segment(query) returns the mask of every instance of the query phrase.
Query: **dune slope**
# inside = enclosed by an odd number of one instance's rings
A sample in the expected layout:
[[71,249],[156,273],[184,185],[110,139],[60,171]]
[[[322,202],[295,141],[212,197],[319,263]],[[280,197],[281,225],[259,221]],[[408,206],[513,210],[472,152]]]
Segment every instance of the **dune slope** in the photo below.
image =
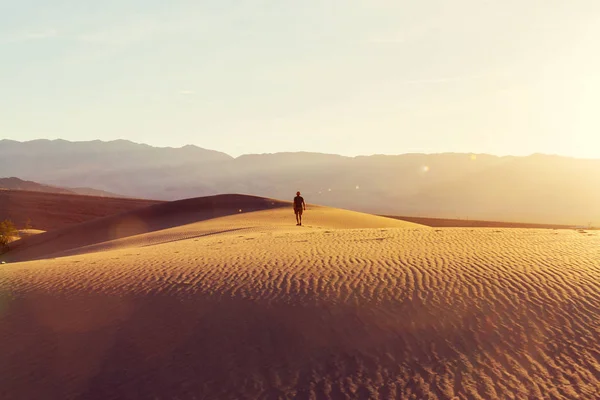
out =
[[284,207],[290,205],[284,202],[252,196],[236,195],[221,195],[154,204],[143,207],[56,230],[17,242],[12,246],[10,252],[2,258],[8,261],[26,261],[39,258],[44,258],[51,254],[63,252],[82,247],[142,234],[163,230],[173,227],[211,219],[231,214]]
[[10,219],[19,229],[30,225],[36,229],[51,231],[98,218],[125,212],[138,208],[160,203],[159,201],[135,199],[103,197],[87,195],[58,193],[48,193],[36,191],[12,190],[0,189],[0,220]]
[[497,399],[600,398],[600,235],[596,232],[535,230],[441,229],[384,226],[388,220],[362,215],[353,227],[347,212],[321,208],[321,223],[306,227],[284,226],[277,209],[231,216],[171,229],[199,229],[202,224],[213,234],[185,238],[175,231],[173,241],[150,241],[157,232],[142,234],[138,242],[73,256],[3,265],[0,270],[0,398],[100,399],[123,398],[190,399]]

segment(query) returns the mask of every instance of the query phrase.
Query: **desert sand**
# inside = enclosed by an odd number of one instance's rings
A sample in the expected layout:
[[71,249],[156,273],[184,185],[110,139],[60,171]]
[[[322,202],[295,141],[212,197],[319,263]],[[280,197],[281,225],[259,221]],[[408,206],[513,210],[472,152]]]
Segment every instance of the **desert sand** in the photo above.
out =
[[0,189],[0,221],[7,219],[11,220],[17,227],[22,228],[28,225],[39,230],[53,230],[107,216],[130,211],[142,207],[159,203],[159,201],[138,199],[104,197],[74,194],[38,192],[33,191]]
[[570,230],[431,228],[409,222],[310,205],[302,227],[296,227],[290,203],[244,196],[221,196],[158,205],[26,238],[2,258],[10,262],[0,267],[0,398],[13,399],[591,399],[600,398],[600,232]]
[[26,238],[37,235],[45,232],[46,231],[34,229],[19,229],[21,230],[17,230],[17,235],[13,236],[10,237],[8,241],[9,244],[20,240],[21,239]]
[[[492,221],[465,219],[435,218],[408,216],[390,216],[384,215],[385,217],[392,218],[424,225],[431,227],[474,228],[499,228],[552,229],[579,229],[577,225],[543,224],[517,222],[497,221]],[[594,227],[588,226],[589,230],[598,230]]]
[[20,238],[25,238],[33,236],[47,232],[42,230],[36,229],[19,229],[18,232]]

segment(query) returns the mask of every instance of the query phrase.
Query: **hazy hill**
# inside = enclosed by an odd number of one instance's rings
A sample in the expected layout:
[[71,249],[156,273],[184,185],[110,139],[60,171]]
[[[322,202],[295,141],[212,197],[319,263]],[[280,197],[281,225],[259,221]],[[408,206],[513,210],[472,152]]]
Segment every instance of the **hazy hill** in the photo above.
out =
[[[170,171],[178,166],[189,164],[195,168],[233,159],[226,154],[191,146],[176,149],[172,148],[158,148],[123,140],[107,142],[98,141],[80,142],[70,142],[63,140],[37,140],[26,142],[20,142],[9,140],[0,140],[0,176],[17,176],[21,178],[66,187],[90,187],[135,197],[156,197],[149,188],[155,186],[163,188],[172,178],[169,174],[167,181],[163,181],[164,171]],[[157,190],[158,194],[167,193],[163,190]],[[178,196],[160,196],[164,198],[173,198]]]
[[63,188],[53,186],[45,185],[35,182],[31,181],[27,181],[14,177],[7,178],[0,178],[0,189],[19,190],[40,192],[53,193],[74,194],[74,192],[70,190]]
[[17,190],[51,193],[66,194],[74,194],[103,197],[122,197],[124,196],[109,192],[86,187],[66,188],[41,184],[36,182],[23,180],[16,177],[11,177],[9,178],[0,178],[0,189]]
[[39,140],[25,143],[3,140],[0,144],[0,175],[10,175],[66,187],[87,186],[135,197],[170,200],[227,193],[242,193],[289,200],[300,189],[307,200],[314,203],[380,214],[512,221],[563,224],[600,225],[600,161],[541,155],[525,157],[500,157],[488,155],[454,154],[408,154],[393,156],[372,156],[350,157],[305,152],[249,155],[233,158],[225,154],[190,146],[178,149],[153,147],[124,141],[106,142],[76,142]]

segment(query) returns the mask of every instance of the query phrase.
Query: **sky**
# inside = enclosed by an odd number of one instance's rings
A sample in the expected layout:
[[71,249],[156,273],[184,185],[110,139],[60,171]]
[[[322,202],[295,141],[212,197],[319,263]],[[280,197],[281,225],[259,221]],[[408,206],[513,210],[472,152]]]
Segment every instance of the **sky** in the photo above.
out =
[[596,0],[420,0],[368,0],[240,1],[72,0],[0,0],[0,138],[24,141],[33,139],[100,140],[125,139],[157,146],[177,147],[192,144],[234,155],[288,151],[310,151],[351,155],[456,152],[522,155],[543,153],[600,159],[600,2]]

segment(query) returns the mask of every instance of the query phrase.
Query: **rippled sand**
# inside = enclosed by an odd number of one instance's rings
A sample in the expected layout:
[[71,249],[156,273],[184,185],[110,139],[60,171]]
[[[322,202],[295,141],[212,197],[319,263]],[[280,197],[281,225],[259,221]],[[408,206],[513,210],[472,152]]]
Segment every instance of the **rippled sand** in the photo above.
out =
[[[53,398],[108,399],[356,399],[500,399],[600,398],[600,232],[561,230],[492,229],[431,229],[406,222],[315,206],[305,212],[305,227],[296,227],[292,211],[283,203],[250,212],[235,210],[224,216],[99,242],[80,240],[85,245],[73,248],[60,244],[83,232],[38,235],[14,254],[26,261],[0,266],[0,398],[15,399]],[[52,253],[52,243],[62,250]],[[116,224],[115,217],[104,224]]]

